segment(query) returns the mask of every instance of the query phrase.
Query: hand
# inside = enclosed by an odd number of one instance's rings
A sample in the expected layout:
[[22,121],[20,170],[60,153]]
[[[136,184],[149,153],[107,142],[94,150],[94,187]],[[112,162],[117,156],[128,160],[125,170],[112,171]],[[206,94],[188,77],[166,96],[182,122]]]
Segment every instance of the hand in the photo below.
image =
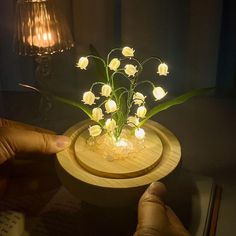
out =
[[163,184],[159,182],[155,182],[150,185],[141,198],[139,202],[138,213],[138,223],[136,231],[134,236],[188,236],[190,235],[184,227],[180,220],[170,208],[164,204],[163,200],[162,200],[166,192],[166,188]]
[[69,138],[65,136],[52,134],[50,131],[28,125],[23,124],[16,122],[3,119],[0,119],[0,165],[7,160],[12,158],[22,153],[33,153],[52,154],[60,151],[69,146],[70,142]]

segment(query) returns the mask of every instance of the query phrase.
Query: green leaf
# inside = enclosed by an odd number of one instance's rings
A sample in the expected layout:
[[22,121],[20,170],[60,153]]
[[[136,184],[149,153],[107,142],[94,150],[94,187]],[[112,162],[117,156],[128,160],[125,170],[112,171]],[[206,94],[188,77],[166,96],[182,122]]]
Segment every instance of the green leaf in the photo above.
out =
[[[55,95],[51,93],[37,88],[26,84],[22,84],[20,83],[19,85],[25,88],[33,90],[43,95],[44,96],[51,98],[49,99],[54,99],[61,102],[65,103],[65,104],[73,106],[82,110],[88,117],[92,118],[92,111],[88,107],[83,104],[82,103],[73,101],[59,96]],[[103,124],[99,122],[98,122],[101,126]]]
[[[96,60],[94,57],[93,59],[96,66],[96,70],[98,75],[101,79],[102,82],[106,82],[106,70],[103,63],[100,60]],[[99,53],[96,49],[91,43],[89,46],[91,54],[98,57],[102,58]]]
[[196,89],[189,92],[185,93],[180,96],[169,101],[163,103],[159,105],[158,105],[150,110],[146,115],[145,119],[144,119],[140,122],[139,126],[141,126],[149,119],[158,113],[171,107],[177,105],[184,103],[184,102],[193,97],[196,96],[200,95],[215,89],[216,88],[202,88],[200,89]]
[[85,113],[91,118],[92,118],[92,113],[90,109],[86,106],[83,104],[79,102],[77,102],[61,97],[55,95],[51,95],[54,99],[64,103],[75,107],[80,109]]
[[[80,109],[86,114],[87,114],[90,119],[92,119],[92,113],[91,109],[90,109],[86,106],[83,104],[79,102],[77,102],[61,97],[55,95],[51,95],[52,97],[53,98],[58,101],[65,103],[65,104],[73,106]],[[104,121],[100,121],[102,122],[96,122],[102,126],[103,128],[104,124]]]

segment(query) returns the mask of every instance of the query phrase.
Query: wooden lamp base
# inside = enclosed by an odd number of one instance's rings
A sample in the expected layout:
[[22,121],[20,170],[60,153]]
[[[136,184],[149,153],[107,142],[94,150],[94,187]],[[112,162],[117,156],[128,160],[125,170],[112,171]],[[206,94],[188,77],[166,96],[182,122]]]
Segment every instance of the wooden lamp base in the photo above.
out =
[[143,144],[144,148],[126,158],[110,161],[106,159],[95,150],[90,148],[87,143],[88,137],[88,126],[92,124],[91,121],[86,120],[77,124],[64,133],[71,138],[72,142],[69,148],[57,154],[57,172],[60,179],[64,186],[73,194],[84,201],[95,205],[111,207],[122,206],[126,206],[131,204],[137,202],[141,194],[150,183],[162,179],[173,171],[180,161],[181,152],[180,145],[177,139],[168,129],[153,121],[148,121],[144,126],[146,134],[145,140]]

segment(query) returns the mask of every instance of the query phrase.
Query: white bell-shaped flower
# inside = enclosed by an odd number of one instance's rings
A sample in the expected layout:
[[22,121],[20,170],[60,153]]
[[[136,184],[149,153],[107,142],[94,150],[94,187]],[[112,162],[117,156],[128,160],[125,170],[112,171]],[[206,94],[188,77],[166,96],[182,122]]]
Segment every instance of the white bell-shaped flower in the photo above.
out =
[[103,120],[104,115],[102,109],[98,107],[97,108],[93,108],[92,113],[92,119],[97,122],[101,120],[102,118]]
[[88,130],[89,130],[89,132],[90,136],[95,137],[101,134],[102,130],[102,128],[98,125],[92,125],[94,126],[90,126]]
[[141,118],[144,118],[146,114],[147,110],[145,107],[146,106],[141,106],[139,107],[138,107],[136,115]]
[[135,105],[139,105],[139,106],[143,104],[146,97],[147,96],[145,96],[141,93],[140,92],[136,92],[133,96],[133,100]]
[[134,55],[135,50],[134,49],[127,46],[125,47],[123,47],[122,52],[122,54],[126,57],[133,57]]
[[113,58],[110,62],[108,66],[110,69],[110,70],[117,71],[118,67],[119,69],[120,64],[120,60],[117,58]]
[[159,100],[166,96],[167,92],[165,92],[163,88],[159,87],[155,87],[153,90],[153,94],[157,101],[158,100]]
[[86,70],[87,67],[89,62],[87,57],[81,57],[78,62],[77,61],[76,67],[78,67],[83,70]]
[[81,100],[85,103],[84,104],[92,105],[95,104],[95,99],[99,99],[99,97],[95,97],[94,93],[90,91],[85,92],[83,95],[83,99]]
[[104,128],[109,132],[112,132],[116,129],[117,125],[115,120],[110,118],[106,120]]
[[107,113],[111,113],[116,111],[117,109],[117,105],[115,101],[110,99],[105,103],[105,108]]
[[136,76],[134,75],[138,72],[137,68],[138,67],[131,64],[127,64],[126,66],[125,64],[125,68],[124,72],[129,76]]
[[135,127],[139,125],[139,118],[135,116],[129,116],[127,119],[127,124],[132,127]]
[[135,129],[135,137],[140,140],[143,140],[145,136],[145,132],[144,129],[140,128],[136,128],[138,129]]
[[170,72],[168,72],[168,68],[167,64],[163,63],[159,64],[157,73],[160,75],[161,75],[168,76],[166,75]]
[[101,95],[107,97],[109,97],[112,91],[112,89],[110,85],[106,84],[104,84],[101,89]]

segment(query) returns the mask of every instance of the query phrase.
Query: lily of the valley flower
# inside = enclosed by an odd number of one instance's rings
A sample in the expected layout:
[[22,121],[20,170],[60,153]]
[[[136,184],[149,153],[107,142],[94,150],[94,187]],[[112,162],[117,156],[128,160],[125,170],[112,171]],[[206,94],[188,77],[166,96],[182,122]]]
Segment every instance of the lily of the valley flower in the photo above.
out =
[[87,67],[89,62],[87,57],[81,57],[78,62],[77,61],[76,67],[78,67],[83,70],[86,70]]
[[138,67],[131,64],[127,64],[126,66],[125,64],[125,68],[124,72],[129,76],[136,76],[134,75],[138,72],[137,68]]
[[141,118],[144,118],[146,114],[147,110],[145,107],[146,106],[141,106],[139,107],[138,107],[136,115]]
[[88,91],[84,93],[83,96],[83,100],[81,100],[85,103],[84,104],[92,105],[95,104],[95,99],[99,99],[99,97],[95,97],[94,93],[90,91]]
[[105,108],[107,113],[111,113],[116,111],[117,109],[117,105],[115,101],[110,99],[105,103]]
[[139,125],[139,118],[138,118],[135,116],[129,116],[127,119],[127,124],[132,127],[135,127]]
[[153,90],[153,94],[157,101],[158,100],[159,100],[166,96],[167,92],[165,92],[163,88],[159,87],[155,87]]
[[145,133],[144,129],[140,128],[137,129],[136,128],[134,134],[136,138],[141,140],[144,139],[145,135]]
[[145,135],[145,133],[144,129],[140,128],[136,129],[135,130],[135,137],[140,140],[144,139]]
[[116,129],[117,125],[115,120],[110,118],[108,119],[107,119],[105,123],[105,127],[104,127],[108,132],[112,132]]
[[132,48],[126,46],[126,48],[125,46],[122,50],[122,54],[126,57],[133,57],[134,55],[135,50]]
[[104,115],[102,109],[98,107],[99,108],[94,108],[92,111],[92,119],[97,122],[101,120],[101,118],[102,120]]
[[168,68],[167,64],[163,63],[159,64],[157,73],[160,75],[161,75],[168,76],[166,75],[170,72],[168,72]]
[[112,89],[110,85],[105,84],[105,85],[102,86],[101,91],[101,95],[107,97],[109,97],[112,91]]
[[101,127],[98,125],[92,125],[94,126],[90,126],[88,130],[89,130],[89,132],[90,136],[95,137],[100,135],[102,131]]
[[139,106],[143,104],[146,97],[147,96],[145,96],[141,93],[140,92],[136,92],[133,96],[133,100],[135,105],[139,105]]
[[108,66],[110,69],[110,70],[117,71],[118,67],[119,69],[120,64],[120,60],[116,58],[115,58],[111,60]]

